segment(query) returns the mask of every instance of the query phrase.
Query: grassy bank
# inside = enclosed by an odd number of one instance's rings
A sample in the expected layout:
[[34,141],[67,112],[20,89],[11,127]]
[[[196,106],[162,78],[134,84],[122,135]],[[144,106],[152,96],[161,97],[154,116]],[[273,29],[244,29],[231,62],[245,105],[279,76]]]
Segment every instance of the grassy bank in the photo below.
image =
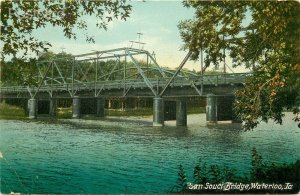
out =
[[9,105],[4,103],[0,103],[0,119],[27,119],[27,117],[25,113],[24,109],[16,106]]
[[57,118],[65,119],[72,118],[72,107],[68,107],[70,108],[58,108],[57,111]]

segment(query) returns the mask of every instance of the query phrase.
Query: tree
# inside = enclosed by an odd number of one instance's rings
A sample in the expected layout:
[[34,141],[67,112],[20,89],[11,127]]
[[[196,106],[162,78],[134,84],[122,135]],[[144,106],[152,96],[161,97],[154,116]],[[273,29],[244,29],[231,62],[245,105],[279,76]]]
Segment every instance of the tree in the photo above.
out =
[[9,61],[5,62],[6,61],[1,61],[1,79],[0,83],[3,85],[21,85],[36,86],[38,83],[37,70],[36,66],[32,65],[36,63],[34,59],[26,60],[17,58],[13,58]]
[[[47,51],[49,52],[44,52],[40,53],[39,58],[38,56],[37,62],[39,69],[40,78],[45,74],[48,66],[50,61],[52,61],[54,65],[53,76],[55,78],[56,82],[62,82],[60,83],[66,82],[70,82],[72,73],[72,65],[71,65],[73,61],[72,55],[65,52],[57,53],[57,54],[51,51]],[[50,72],[48,74],[52,76]]]
[[[47,51],[51,45],[49,42],[38,40],[32,34],[35,29],[43,28],[47,26],[60,27],[63,29],[64,36],[70,39],[76,39],[75,29],[80,29],[84,31],[87,31],[88,25],[83,16],[92,16],[96,17],[95,23],[97,27],[107,29],[107,24],[115,18],[119,18],[125,21],[128,17],[132,7],[125,0],[115,1],[101,0],[93,1],[77,0],[51,1],[47,0],[43,1],[30,1],[22,0],[14,1],[6,0],[1,2],[1,34],[0,39],[3,44],[2,58],[11,54],[16,55],[17,52],[24,51],[25,56],[29,50],[38,54],[41,51]],[[85,32],[86,41],[90,42],[94,42],[94,37],[89,35]]]
[[300,3],[293,1],[231,1],[195,1],[192,0],[183,2],[184,6],[195,9],[195,18],[183,21],[178,25],[184,44],[183,48],[192,51],[192,59],[197,60],[202,49],[206,55],[204,60],[207,67],[213,64],[217,65],[224,57],[224,48],[233,60],[234,66],[246,65],[244,67],[253,69],[253,74],[246,80],[244,88],[236,92],[235,110],[239,118],[245,122],[244,128],[248,129],[252,129],[257,126],[261,120],[266,122],[270,119],[274,119],[277,123],[282,123],[283,112],[284,108],[293,109],[295,116],[294,121],[300,121],[300,115],[299,111],[300,103],[300,60],[299,56],[300,48]]

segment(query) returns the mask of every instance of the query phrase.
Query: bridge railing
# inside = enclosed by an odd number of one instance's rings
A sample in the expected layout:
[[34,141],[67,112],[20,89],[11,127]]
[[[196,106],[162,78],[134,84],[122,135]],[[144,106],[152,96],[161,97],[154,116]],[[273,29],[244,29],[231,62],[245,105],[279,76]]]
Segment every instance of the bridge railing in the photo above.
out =
[[22,92],[27,91],[27,86],[1,86],[0,89],[1,94],[3,92]]
[[196,84],[200,84],[203,82],[204,85],[217,85],[226,84],[243,83],[246,77],[250,75],[250,73],[236,73],[232,74],[223,74],[209,75],[197,76],[181,77],[177,77],[172,81],[171,86],[174,85],[180,85],[180,83],[188,81],[191,81],[195,83]]

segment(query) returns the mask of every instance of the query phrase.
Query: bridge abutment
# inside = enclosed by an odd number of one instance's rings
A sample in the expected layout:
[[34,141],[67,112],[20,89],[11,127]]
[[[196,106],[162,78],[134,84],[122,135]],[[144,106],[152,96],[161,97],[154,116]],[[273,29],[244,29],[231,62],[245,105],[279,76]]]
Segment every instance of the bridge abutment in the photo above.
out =
[[37,118],[38,104],[38,100],[33,98],[31,99],[29,99],[28,102],[28,110],[29,118],[31,119],[35,119]]
[[176,126],[186,126],[187,124],[187,108],[186,99],[180,99],[176,101]]
[[78,96],[74,96],[73,98],[72,109],[72,118],[80,118],[81,112],[80,114],[81,101]]
[[156,96],[153,100],[153,126],[157,127],[161,127],[164,126],[164,102],[163,98],[157,97]]

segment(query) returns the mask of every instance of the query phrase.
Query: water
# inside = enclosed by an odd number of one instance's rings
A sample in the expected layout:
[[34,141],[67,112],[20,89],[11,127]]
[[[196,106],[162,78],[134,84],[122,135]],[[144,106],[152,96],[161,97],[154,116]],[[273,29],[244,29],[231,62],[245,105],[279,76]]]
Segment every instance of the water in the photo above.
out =
[[241,132],[229,129],[225,130],[203,127],[196,125],[189,126],[186,130],[173,127],[158,129],[130,124],[101,125],[101,127],[76,127],[66,124],[48,124],[41,122],[27,122],[7,120],[0,120],[0,150],[5,158],[1,159],[1,193],[15,192],[40,194],[49,193],[91,193],[95,194],[112,193],[163,193],[168,192],[176,182],[179,163],[183,165],[191,181],[193,168],[200,159],[210,164],[227,165],[242,173],[249,173],[252,147],[256,147],[265,161],[271,162],[288,163],[300,159],[300,131],[296,124],[288,119],[283,127],[272,123],[260,125],[255,131]]

